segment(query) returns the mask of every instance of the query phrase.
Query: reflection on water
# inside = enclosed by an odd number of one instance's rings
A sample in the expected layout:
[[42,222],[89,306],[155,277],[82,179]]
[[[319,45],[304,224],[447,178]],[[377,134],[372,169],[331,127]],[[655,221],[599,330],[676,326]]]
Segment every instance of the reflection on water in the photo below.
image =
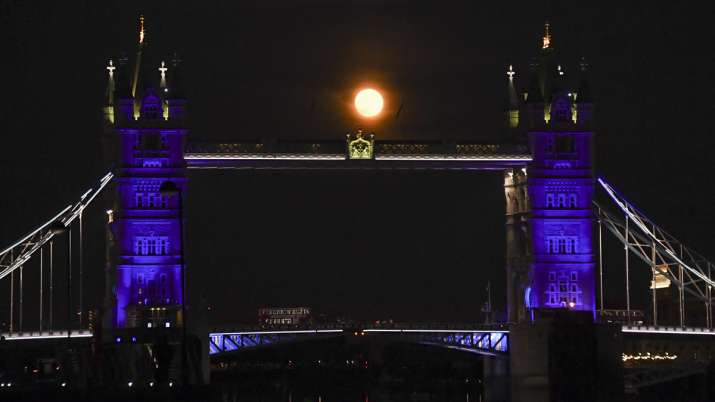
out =
[[471,391],[459,391],[446,389],[441,391],[415,391],[409,392],[397,390],[381,389],[372,389],[360,391],[350,390],[341,390],[337,387],[331,390],[310,391],[304,390],[289,390],[269,392],[263,392],[240,390],[230,386],[224,386],[221,390],[214,401],[219,402],[482,402],[482,397],[480,393]]

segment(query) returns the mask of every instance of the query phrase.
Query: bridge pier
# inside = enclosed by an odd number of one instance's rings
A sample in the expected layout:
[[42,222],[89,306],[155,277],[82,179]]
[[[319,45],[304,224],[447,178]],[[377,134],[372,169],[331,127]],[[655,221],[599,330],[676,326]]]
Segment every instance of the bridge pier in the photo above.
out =
[[599,402],[623,400],[623,382],[621,358],[622,350],[622,336],[618,327],[593,323],[591,314],[587,311],[582,313],[564,310],[543,312],[533,323],[522,323],[513,325],[510,329],[510,389],[512,401],[546,402],[565,401]]
[[509,359],[489,358],[484,358],[483,382],[484,388],[484,402],[506,402],[510,401],[510,364]]

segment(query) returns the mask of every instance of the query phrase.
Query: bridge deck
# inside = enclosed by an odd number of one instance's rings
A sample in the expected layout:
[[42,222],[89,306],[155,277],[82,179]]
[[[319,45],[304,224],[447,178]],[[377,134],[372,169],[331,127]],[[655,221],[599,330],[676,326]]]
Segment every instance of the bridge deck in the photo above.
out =
[[489,144],[465,142],[454,142],[450,143],[438,141],[410,142],[375,141],[373,158],[365,160],[349,159],[345,141],[283,141],[279,142],[218,143],[191,143],[187,146],[184,157],[190,169],[325,169],[348,170],[372,169],[499,170],[510,167],[518,167],[526,165],[532,158],[527,147],[513,144]]

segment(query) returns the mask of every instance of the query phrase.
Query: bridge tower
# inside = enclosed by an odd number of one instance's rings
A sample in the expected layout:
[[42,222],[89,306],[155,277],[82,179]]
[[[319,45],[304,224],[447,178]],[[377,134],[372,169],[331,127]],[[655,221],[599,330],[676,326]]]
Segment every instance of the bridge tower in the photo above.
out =
[[520,103],[514,87],[514,74],[510,66],[506,122],[510,138],[517,143],[528,144],[533,158],[523,169],[510,169],[505,172],[508,318],[511,323],[534,319],[535,312],[551,309],[567,309],[595,313],[595,259],[593,243],[593,229],[592,200],[594,187],[593,164],[593,144],[591,96],[587,78],[587,65],[581,61],[580,81],[575,90],[567,88],[565,72],[556,62],[547,23],[540,56],[532,61],[530,81]]
[[[182,216],[181,206],[185,196],[187,182],[183,154],[187,133],[185,122],[186,103],[180,78],[180,62],[176,56],[169,66],[163,61],[151,60],[147,53],[142,19],[136,59],[132,69],[124,59],[109,65],[110,80],[104,113],[106,132],[113,137],[107,140],[113,145],[105,147],[112,152],[117,174],[116,191],[108,217],[107,288],[104,326],[116,329],[145,328],[173,328],[183,326],[182,307],[184,302],[182,253],[183,241],[181,234]],[[180,192],[173,195],[161,193],[160,188],[167,180],[173,182]]]

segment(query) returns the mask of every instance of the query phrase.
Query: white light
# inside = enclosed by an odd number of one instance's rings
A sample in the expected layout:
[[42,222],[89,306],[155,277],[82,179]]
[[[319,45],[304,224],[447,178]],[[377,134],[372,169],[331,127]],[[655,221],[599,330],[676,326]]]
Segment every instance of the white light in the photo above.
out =
[[[33,334],[11,336],[9,333],[0,334],[5,337],[5,339],[9,341],[14,340],[30,340],[47,339],[51,339],[68,338],[67,331],[49,332],[44,331],[38,334],[37,333]],[[91,332],[86,330],[80,331],[73,331],[70,335],[71,338],[84,338],[93,336]]]
[[362,332],[373,332],[396,333],[402,332],[407,333],[465,333],[484,334],[488,333],[493,334],[508,334],[510,331],[502,330],[443,330],[421,329],[366,329]]
[[345,155],[340,154],[312,155],[300,155],[302,154],[280,156],[251,154],[244,155],[238,154],[221,155],[217,156],[213,154],[187,154],[183,159],[194,160],[208,159],[225,160],[344,160],[346,159]]
[[113,212],[113,210],[112,209],[108,209],[107,211],[106,209],[106,213],[107,215],[111,215]]
[[62,382],[60,385],[62,386],[60,387],[66,387],[67,383],[66,385],[66,382]]
[[165,325],[166,328],[170,328],[171,327],[171,323],[170,322],[166,322]]
[[634,327],[622,326],[622,332],[627,333],[639,333],[662,334],[687,335],[715,335],[715,330],[711,330],[698,328],[692,328],[681,329],[673,328],[669,329],[665,328],[649,327],[642,328],[638,327]]
[[173,387],[174,383],[170,381],[169,383],[169,387]]
[[127,383],[128,387],[132,387],[133,385],[133,381],[132,383],[131,381]]
[[152,328],[152,323],[150,322],[147,323],[147,328]]
[[5,387],[5,383],[0,383],[0,387]]
[[153,382],[149,382],[149,386],[152,387],[154,386],[154,382],[152,381]]
[[298,330],[276,331],[255,331],[241,332],[219,333],[213,333],[209,334],[211,337],[216,336],[243,335],[256,335],[279,334],[297,334],[320,333],[340,333],[345,332],[341,329],[334,329],[330,330]]
[[10,381],[8,384],[7,382],[7,387],[11,387],[12,385],[12,384]]
[[382,111],[384,103],[382,95],[376,90],[371,88],[367,88],[360,91],[355,97],[354,104],[356,109],[359,114],[365,117],[375,117]]
[[486,156],[480,157],[475,157],[461,156],[449,157],[428,155],[420,156],[380,155],[379,155],[374,158],[378,160],[415,161],[438,161],[442,162],[457,161],[483,161],[506,162],[516,162],[531,161],[532,157],[528,155],[517,155],[510,157],[490,157]]

